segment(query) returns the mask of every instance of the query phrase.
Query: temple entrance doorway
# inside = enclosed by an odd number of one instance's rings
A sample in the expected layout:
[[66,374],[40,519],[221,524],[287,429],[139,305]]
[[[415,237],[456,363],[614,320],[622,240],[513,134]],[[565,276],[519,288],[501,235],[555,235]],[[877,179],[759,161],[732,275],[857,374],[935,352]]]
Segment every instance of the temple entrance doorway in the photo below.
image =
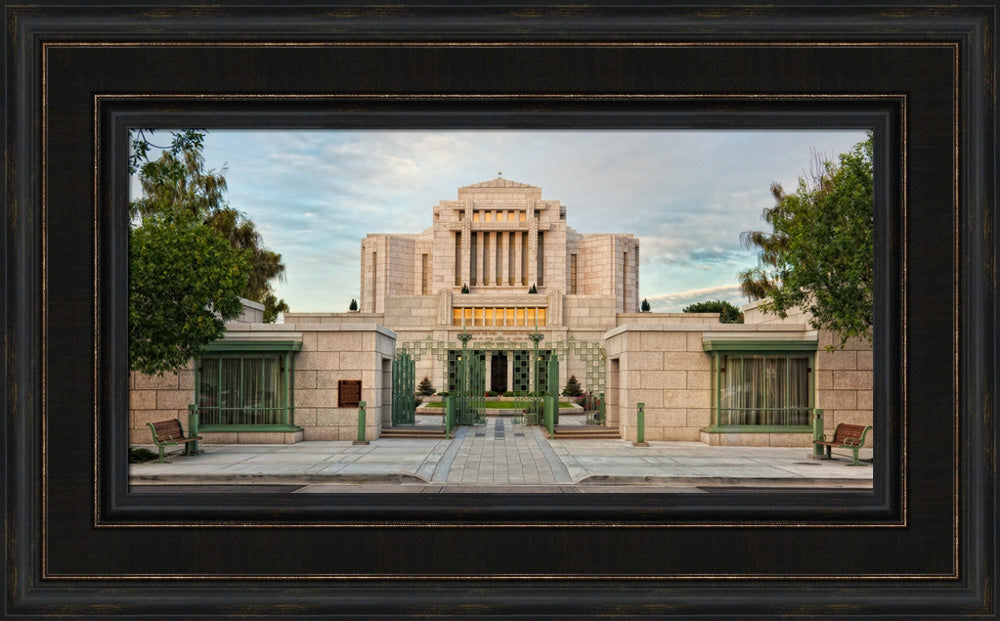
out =
[[501,395],[508,390],[508,360],[506,352],[496,351],[491,355],[491,390]]

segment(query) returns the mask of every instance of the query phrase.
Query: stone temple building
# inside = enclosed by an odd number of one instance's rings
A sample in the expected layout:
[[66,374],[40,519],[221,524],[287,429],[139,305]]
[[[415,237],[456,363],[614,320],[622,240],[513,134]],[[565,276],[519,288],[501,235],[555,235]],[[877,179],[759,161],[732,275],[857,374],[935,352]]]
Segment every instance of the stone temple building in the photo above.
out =
[[[441,338],[465,326],[474,336],[472,346],[484,341],[491,346],[477,349],[487,361],[486,389],[499,393],[528,390],[526,371],[531,347],[528,335],[538,327],[548,343],[570,339],[585,342],[599,342],[604,332],[616,325],[618,313],[638,313],[639,241],[631,234],[582,235],[566,224],[567,210],[556,200],[543,200],[541,188],[500,178],[459,188],[457,200],[442,201],[433,208],[433,226],[419,234],[370,234],[361,243],[361,312],[379,314],[384,324],[398,333],[400,342]],[[430,359],[418,361],[418,376],[441,377]],[[568,369],[582,378],[585,370],[571,363]]]
[[[763,314],[755,303],[744,307],[744,324],[722,324],[717,314],[639,312],[639,239],[631,233],[581,234],[569,226],[568,209],[557,200],[544,198],[539,187],[498,178],[458,188],[456,200],[443,200],[432,208],[432,226],[424,231],[370,234],[361,240],[360,309],[354,312],[286,313],[283,323],[261,323],[259,306],[248,302],[243,319],[227,324],[227,333],[181,371],[158,378],[132,374],[130,388],[130,441],[149,442],[148,422],[200,413],[199,433],[209,442],[258,443],[354,439],[358,434],[359,400],[367,403],[366,438],[378,438],[385,428],[396,425],[392,406],[401,391],[411,393],[425,376],[438,391],[454,390],[463,346],[482,363],[481,389],[500,395],[549,388],[545,373],[533,376],[531,360],[536,344],[541,364],[558,359],[558,390],[574,375],[586,391],[606,397],[606,426],[627,441],[637,438],[637,405],[644,404],[645,440],[694,441],[715,445],[810,446],[813,414],[821,409],[827,434],[840,422],[872,424],[872,346],[855,338],[839,349],[833,335],[809,326],[809,316],[799,312],[783,319]],[[394,363],[405,356],[414,362],[410,386],[394,386]]]

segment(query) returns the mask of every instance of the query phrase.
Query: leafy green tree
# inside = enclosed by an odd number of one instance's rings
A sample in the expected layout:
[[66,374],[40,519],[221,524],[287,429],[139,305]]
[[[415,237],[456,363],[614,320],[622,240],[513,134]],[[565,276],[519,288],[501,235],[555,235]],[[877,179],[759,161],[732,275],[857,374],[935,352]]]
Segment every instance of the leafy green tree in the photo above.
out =
[[567,382],[567,383],[562,392],[562,396],[578,397],[583,394],[582,388],[575,375],[571,375]]
[[161,146],[153,144],[153,137],[156,133],[156,129],[139,129],[133,131],[130,137],[131,141],[129,159],[129,173],[134,174],[139,171],[140,167],[147,162],[150,149],[162,149],[170,152],[175,156],[184,151],[191,150],[199,150],[203,147],[204,131],[194,129],[170,131],[170,138],[168,143]]
[[685,313],[720,313],[720,323],[744,323],[744,316],[741,310],[737,307],[729,302],[721,300],[714,300],[712,301],[705,301],[691,304],[681,310]]
[[434,388],[431,382],[427,376],[425,376],[418,385],[417,394],[423,396],[429,396],[434,394]]
[[750,300],[770,298],[761,303],[761,309],[785,318],[792,308],[800,308],[812,314],[812,327],[830,330],[840,336],[842,346],[850,337],[862,337],[870,341],[873,321],[873,193],[872,138],[870,132],[867,139],[855,145],[851,152],[839,155],[839,163],[821,161],[815,166],[809,182],[800,178],[796,192],[787,195],[778,184],[771,185],[776,204],[764,211],[763,218],[772,228],[772,232],[746,231],[740,237],[745,247],[759,250],[759,265],[740,274],[741,288]]
[[148,161],[141,167],[140,178],[143,196],[131,203],[131,214],[134,222],[141,223],[143,219],[151,217],[187,217],[199,220],[216,231],[236,249],[247,250],[251,270],[243,297],[265,304],[264,321],[271,322],[276,320],[279,313],[289,311],[287,303],[274,295],[271,283],[275,280],[284,280],[285,268],[280,254],[263,247],[263,240],[254,223],[242,213],[229,206],[225,200],[226,182],[223,172],[205,171],[200,140],[196,146],[176,152],[172,149],[164,152],[158,160]]
[[213,230],[192,219],[147,218],[141,227],[132,230],[129,247],[130,270],[129,287],[129,369],[158,375],[179,369],[208,343],[220,337],[225,329],[225,321],[238,317],[242,311],[240,296],[245,287],[249,269],[247,253],[232,247]]
[[205,221],[207,225],[220,233],[234,248],[247,250],[249,254],[250,272],[247,285],[242,297],[260,302],[265,305],[264,322],[275,322],[279,313],[289,311],[286,301],[277,299],[272,290],[270,283],[274,280],[284,280],[285,267],[281,255],[261,246],[264,240],[256,229],[255,223],[236,210],[228,207],[216,211],[207,217]]

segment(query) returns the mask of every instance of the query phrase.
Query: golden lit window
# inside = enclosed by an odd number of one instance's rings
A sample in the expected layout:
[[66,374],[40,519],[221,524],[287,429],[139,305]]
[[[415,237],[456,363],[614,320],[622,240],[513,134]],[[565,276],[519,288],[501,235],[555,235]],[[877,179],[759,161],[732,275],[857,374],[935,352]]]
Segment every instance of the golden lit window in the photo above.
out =
[[484,308],[484,326],[494,326],[494,308]]
[[516,308],[516,317],[515,326],[524,326],[525,310],[524,308]]
[[476,211],[474,211],[473,214],[473,221],[479,221],[480,219],[480,212]]
[[542,326],[546,325],[546,308],[538,308],[537,310],[538,326]]
[[484,219],[486,222],[490,222],[493,220],[493,216],[492,212],[485,212],[484,215]]
[[519,213],[519,221],[524,222],[526,222],[526,212],[522,211],[517,213]]
[[475,308],[475,317],[473,325],[478,326],[483,326],[484,316],[484,308]]
[[461,326],[462,309],[458,308],[453,308],[453,325],[457,326]]
[[463,308],[464,314],[464,318],[467,326],[472,324],[472,316],[473,310],[470,306],[470,308]]
[[515,310],[516,309],[512,308],[505,309],[506,319],[505,326],[515,326]]

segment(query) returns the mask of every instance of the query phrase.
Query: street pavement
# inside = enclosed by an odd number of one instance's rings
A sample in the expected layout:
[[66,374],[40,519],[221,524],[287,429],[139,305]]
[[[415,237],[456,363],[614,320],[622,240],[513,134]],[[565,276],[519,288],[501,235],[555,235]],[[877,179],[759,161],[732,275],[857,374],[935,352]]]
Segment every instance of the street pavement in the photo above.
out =
[[[291,492],[399,492],[434,493],[465,492],[574,493],[630,491],[661,492],[742,488],[770,489],[809,488],[872,489],[871,449],[861,450],[862,466],[850,467],[849,451],[830,460],[811,460],[812,448],[718,447],[695,442],[652,442],[640,448],[625,440],[593,439],[549,440],[541,427],[515,424],[512,417],[488,417],[485,425],[459,427],[452,439],[419,439],[383,438],[360,446],[348,441],[307,441],[286,445],[236,445],[200,444],[200,455],[169,455],[170,463],[147,462],[130,465],[130,483],[146,490],[158,486],[189,486],[194,492],[220,486],[255,484]],[[560,416],[560,424],[582,424],[582,417]]]

